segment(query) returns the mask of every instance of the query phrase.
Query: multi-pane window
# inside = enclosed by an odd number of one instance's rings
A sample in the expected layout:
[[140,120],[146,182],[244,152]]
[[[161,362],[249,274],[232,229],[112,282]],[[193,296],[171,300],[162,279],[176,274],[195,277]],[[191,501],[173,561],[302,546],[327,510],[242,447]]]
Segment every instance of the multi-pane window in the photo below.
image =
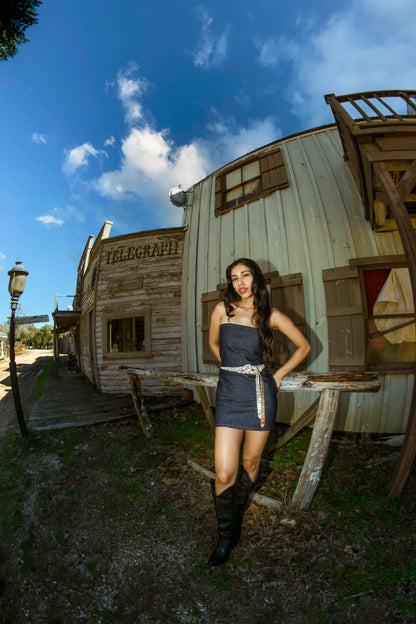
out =
[[274,191],[288,187],[288,180],[281,151],[278,149],[261,157],[232,168],[228,168],[216,177],[215,184],[215,213],[217,217],[221,214]]
[[115,318],[104,318],[104,324],[103,328],[106,337],[105,352],[107,357],[115,356],[121,354],[127,355],[150,356],[150,310],[146,309],[136,313],[119,316]]
[[260,175],[260,164],[258,160],[235,170],[225,175],[225,179],[226,197],[225,195],[226,209],[228,210],[257,197],[261,196],[263,191]]

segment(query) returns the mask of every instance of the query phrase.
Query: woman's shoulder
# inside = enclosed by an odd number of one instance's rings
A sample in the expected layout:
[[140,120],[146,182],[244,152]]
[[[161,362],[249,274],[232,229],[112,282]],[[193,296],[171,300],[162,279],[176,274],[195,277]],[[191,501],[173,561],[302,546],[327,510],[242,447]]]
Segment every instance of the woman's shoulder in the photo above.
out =
[[219,323],[221,323],[226,316],[226,312],[225,305],[223,301],[221,301],[216,304],[212,313],[212,317],[211,318]]
[[277,308],[272,306],[269,321],[270,327],[273,329],[277,329],[279,326],[279,322],[281,322],[285,317],[285,315]]
[[215,305],[214,312],[221,313],[226,313],[225,305],[224,301],[220,301]]

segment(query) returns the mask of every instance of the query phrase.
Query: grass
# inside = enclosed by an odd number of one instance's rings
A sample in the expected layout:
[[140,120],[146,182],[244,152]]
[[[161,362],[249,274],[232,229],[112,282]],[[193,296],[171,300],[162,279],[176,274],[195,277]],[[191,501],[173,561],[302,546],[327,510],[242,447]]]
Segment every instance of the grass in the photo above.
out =
[[[254,505],[247,511],[242,540],[227,565],[212,570],[205,563],[215,537],[212,503],[206,479],[186,466],[188,457],[213,468],[213,435],[200,408],[191,405],[188,409],[167,411],[151,417],[155,421],[154,437],[146,441],[135,421],[36,433],[32,431],[27,441],[12,432],[0,444],[0,614],[1,624],[55,624],[137,622],[150,622],[201,624],[248,622],[267,624],[278,621],[303,624],[351,622],[413,622],[416,614],[416,566],[413,548],[416,534],[415,479],[414,471],[401,497],[389,500],[386,492],[391,464],[372,465],[393,451],[375,444],[332,445],[319,486],[308,512],[293,513],[285,508],[281,514],[292,517],[296,524],[288,527],[272,512]],[[294,488],[310,439],[305,431],[275,453],[272,443],[264,463],[268,475],[264,493],[282,499],[282,493]]]
[[45,384],[47,379],[51,373],[54,369],[55,365],[53,360],[48,360],[45,365],[43,369],[40,373],[36,378],[35,388],[32,393],[24,402],[24,414],[30,414],[31,410],[33,406],[43,393]]

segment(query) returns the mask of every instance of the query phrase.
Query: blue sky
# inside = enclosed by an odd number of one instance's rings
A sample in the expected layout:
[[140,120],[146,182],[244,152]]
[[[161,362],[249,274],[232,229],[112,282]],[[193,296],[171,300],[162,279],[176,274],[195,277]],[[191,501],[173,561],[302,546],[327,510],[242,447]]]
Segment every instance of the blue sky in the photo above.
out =
[[[30,42],[20,47],[16,57],[0,64],[0,195],[1,201],[0,272],[1,281],[0,322],[5,322],[10,313],[7,272],[19,258],[30,272],[21,301],[22,315],[52,314],[56,295],[74,295],[78,263],[89,234],[97,235],[106,218],[114,222],[112,235],[180,225],[183,213],[169,202],[168,189],[175,185],[190,186],[222,165],[247,152],[289,134],[334,121],[323,97],[328,93],[342,94],[379,89],[415,89],[416,81],[414,30],[416,11],[414,0],[330,0],[281,2],[274,0],[214,0],[201,3],[183,0],[44,0],[39,10],[39,23],[26,31]],[[60,299],[60,310],[72,301]]]

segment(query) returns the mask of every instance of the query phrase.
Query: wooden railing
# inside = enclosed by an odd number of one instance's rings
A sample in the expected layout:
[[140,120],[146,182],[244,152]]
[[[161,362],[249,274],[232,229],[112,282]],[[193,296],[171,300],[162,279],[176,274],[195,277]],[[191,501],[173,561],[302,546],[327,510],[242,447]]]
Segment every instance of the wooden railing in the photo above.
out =
[[[358,117],[350,116],[354,121],[374,125],[380,123],[405,123],[409,121],[414,124],[416,113],[416,91],[391,91],[382,91],[366,92],[337,96],[331,94],[325,96],[325,100],[333,108],[334,101],[344,105],[344,111],[348,113],[345,105],[349,104],[352,110],[358,113]],[[401,112],[403,108],[405,112]]]

